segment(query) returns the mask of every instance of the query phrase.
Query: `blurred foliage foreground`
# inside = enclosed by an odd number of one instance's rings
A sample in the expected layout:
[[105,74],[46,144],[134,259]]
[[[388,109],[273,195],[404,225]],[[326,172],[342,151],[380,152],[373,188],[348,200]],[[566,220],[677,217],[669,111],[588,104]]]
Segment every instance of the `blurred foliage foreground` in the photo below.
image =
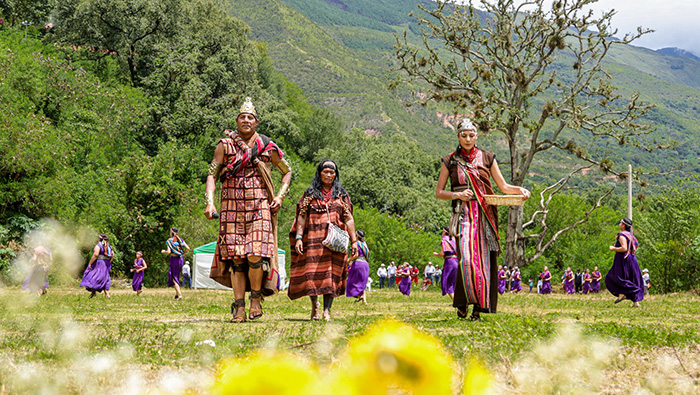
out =
[[700,298],[692,294],[648,295],[637,310],[626,304],[614,304],[612,295],[566,295],[506,294],[500,297],[498,314],[484,315],[480,323],[458,319],[448,299],[435,289],[414,292],[406,298],[396,288],[370,291],[366,307],[342,296],[335,301],[330,323],[309,320],[309,300],[290,301],[284,293],[269,298],[264,302],[265,315],[259,320],[242,324],[229,324],[230,291],[185,290],[183,301],[172,300],[173,289],[146,289],[141,298],[116,283],[110,299],[100,295],[92,299],[77,287],[51,288],[45,296],[35,298],[15,288],[0,288],[0,307],[4,313],[0,334],[0,386],[9,393],[229,393],[252,394],[331,393],[354,394],[479,394],[515,392],[526,394],[591,393],[697,393],[699,388]]

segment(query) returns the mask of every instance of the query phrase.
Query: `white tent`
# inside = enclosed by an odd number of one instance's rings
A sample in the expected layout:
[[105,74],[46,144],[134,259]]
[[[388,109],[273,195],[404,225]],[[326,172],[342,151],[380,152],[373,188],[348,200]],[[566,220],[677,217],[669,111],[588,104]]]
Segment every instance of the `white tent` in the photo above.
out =
[[[194,261],[192,269],[192,286],[196,289],[225,289],[230,290],[231,288],[223,286],[209,277],[211,265],[213,261],[216,247],[216,242],[212,242],[205,245],[198,247],[193,250],[194,257],[193,258]],[[280,282],[282,286],[286,283],[285,251],[278,248],[278,255]]]

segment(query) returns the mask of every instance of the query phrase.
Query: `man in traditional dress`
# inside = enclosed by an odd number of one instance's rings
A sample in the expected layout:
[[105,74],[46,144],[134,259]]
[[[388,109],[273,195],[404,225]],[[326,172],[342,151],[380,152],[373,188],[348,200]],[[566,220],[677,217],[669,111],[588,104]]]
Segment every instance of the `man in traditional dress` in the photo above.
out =
[[[219,236],[210,277],[223,285],[233,288],[235,299],[231,307],[232,322],[246,322],[245,307],[245,292],[249,289],[251,302],[248,318],[253,320],[262,316],[261,298],[278,292],[277,234],[277,213],[289,189],[292,175],[289,165],[283,158],[283,152],[270,138],[255,132],[259,121],[257,112],[250,98],[246,98],[236,119],[237,131],[225,130],[227,138],[221,139],[216,148],[214,158],[210,166],[206,183],[205,196],[207,204],[205,214],[207,218],[215,218],[214,193],[216,179],[220,177],[222,182]],[[283,175],[279,191],[276,195],[270,172],[271,164],[278,168]]]

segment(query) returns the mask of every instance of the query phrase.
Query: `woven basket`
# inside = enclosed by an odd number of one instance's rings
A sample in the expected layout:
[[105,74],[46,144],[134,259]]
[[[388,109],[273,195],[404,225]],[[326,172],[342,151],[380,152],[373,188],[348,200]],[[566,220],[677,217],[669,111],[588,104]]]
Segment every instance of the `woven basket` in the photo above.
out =
[[484,195],[485,200],[489,205],[504,206],[520,206],[524,205],[524,195]]

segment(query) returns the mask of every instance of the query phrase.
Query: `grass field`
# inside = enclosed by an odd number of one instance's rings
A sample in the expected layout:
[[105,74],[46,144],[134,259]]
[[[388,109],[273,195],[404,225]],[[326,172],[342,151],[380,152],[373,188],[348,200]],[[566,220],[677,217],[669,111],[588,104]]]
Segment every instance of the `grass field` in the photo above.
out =
[[147,289],[139,299],[130,290],[114,288],[110,299],[101,295],[89,300],[87,292],[76,287],[53,288],[39,299],[16,288],[0,288],[0,369],[1,393],[126,393],[204,391],[212,381],[217,362],[225,357],[241,357],[256,349],[282,350],[306,356],[321,366],[335,364],[348,340],[364,332],[370,324],[391,316],[438,338],[461,368],[474,356],[483,361],[495,378],[494,393],[652,393],[697,394],[700,389],[700,297],[690,294],[653,295],[644,300],[641,308],[633,309],[628,302],[614,305],[612,295],[565,295],[507,294],[499,298],[499,314],[485,315],[480,323],[458,319],[448,300],[435,290],[417,291],[405,298],[395,289],[372,291],[367,307],[345,297],[335,300],[332,323],[309,321],[309,299],[290,301],[284,293],[268,298],[264,301],[265,316],[258,321],[235,325],[228,322],[232,292],[205,290],[186,290],[182,301],[173,300],[173,289]]

